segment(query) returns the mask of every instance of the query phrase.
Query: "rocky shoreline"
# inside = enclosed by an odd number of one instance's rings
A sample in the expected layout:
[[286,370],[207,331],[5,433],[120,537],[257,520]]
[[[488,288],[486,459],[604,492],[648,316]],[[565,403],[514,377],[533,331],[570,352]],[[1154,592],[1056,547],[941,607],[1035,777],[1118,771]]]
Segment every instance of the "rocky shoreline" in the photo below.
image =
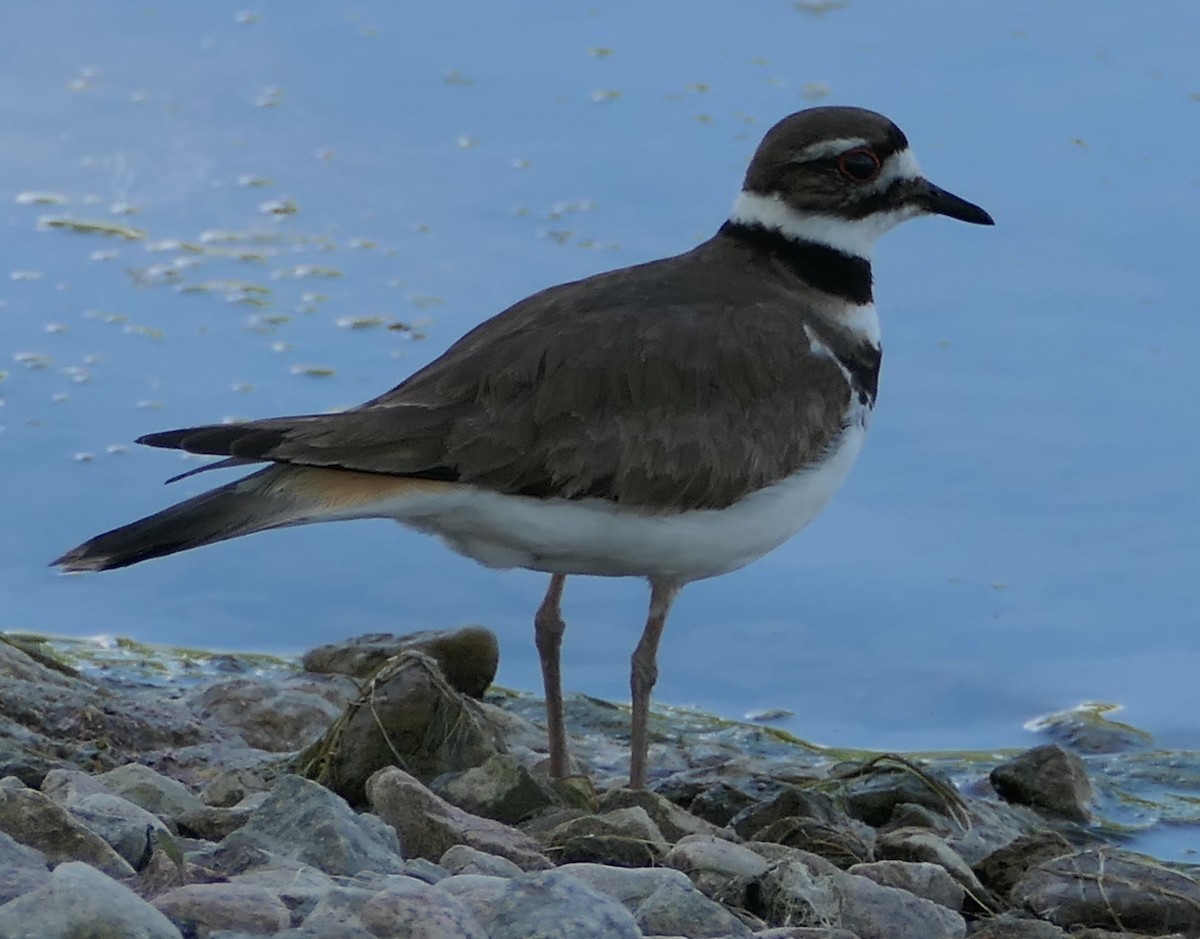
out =
[[764,729],[663,708],[654,715],[651,789],[622,789],[625,712],[579,696],[568,703],[575,773],[561,782],[547,779],[537,699],[487,690],[496,670],[496,640],[484,629],[411,636],[372,636],[309,652],[301,664],[264,656],[226,656],[0,635],[0,939],[94,937],[516,939],[676,937],[691,939],[900,939],[1200,936],[1200,884],[1195,870],[1116,847],[1094,815],[1105,784],[1077,753],[1097,749],[1096,729],[1080,725],[1057,742],[998,759],[964,777],[950,761],[827,753]]

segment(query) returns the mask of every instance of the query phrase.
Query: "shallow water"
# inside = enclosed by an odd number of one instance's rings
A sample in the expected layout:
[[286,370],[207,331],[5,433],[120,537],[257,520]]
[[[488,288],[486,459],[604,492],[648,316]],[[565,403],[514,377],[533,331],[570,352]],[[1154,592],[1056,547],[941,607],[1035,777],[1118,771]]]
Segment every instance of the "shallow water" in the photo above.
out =
[[[1192,362],[1200,341],[1194,249],[1200,179],[1191,156],[1200,140],[1200,10],[1186,0],[1164,0],[1148,18],[1131,6],[1037,1],[990,6],[799,3],[438,4],[414,11],[383,3],[259,5],[29,4],[6,9],[0,39],[0,246],[8,276],[0,280],[0,628],[290,652],[357,632],[486,623],[502,636],[501,683],[531,690],[539,683],[529,624],[545,578],[482,570],[425,538],[380,521],[271,533],[101,576],[58,577],[45,562],[84,538],[199,490],[211,476],[160,489],[161,480],[195,464],[129,444],[139,433],[225,418],[327,410],[370,398],[435,356],[468,327],[541,286],[686,249],[720,224],[758,137],[780,116],[811,103],[857,103],[886,112],[904,126],[931,179],[992,211],[999,224],[988,231],[941,219],[909,224],[880,244],[875,271],[887,351],[879,405],[861,462],[832,506],[797,540],[746,570],[684,591],[664,640],[658,698],[734,717],[769,708],[793,712],[782,727],[829,746],[907,750],[1008,748],[1037,742],[1026,722],[1088,700],[1115,702],[1164,749],[1200,749],[1196,572],[1200,534],[1200,437],[1192,428]],[[621,699],[645,606],[644,584],[579,578],[567,584],[567,688]],[[135,241],[103,226],[137,228]]]

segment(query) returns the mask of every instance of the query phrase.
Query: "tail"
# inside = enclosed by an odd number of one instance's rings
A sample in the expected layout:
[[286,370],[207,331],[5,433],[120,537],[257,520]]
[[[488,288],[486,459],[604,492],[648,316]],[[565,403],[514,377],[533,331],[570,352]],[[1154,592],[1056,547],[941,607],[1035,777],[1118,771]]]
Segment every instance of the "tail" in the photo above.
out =
[[109,570],[258,531],[313,522],[356,518],[387,517],[401,518],[397,505],[434,494],[452,485],[444,482],[333,469],[276,464],[222,487],[200,494],[157,513],[90,539],[51,562],[69,572]]
[[235,482],[200,494],[147,517],[95,537],[72,549],[51,563],[69,572],[109,570],[258,531],[302,522],[304,513],[285,488],[271,485],[280,468],[270,467]]

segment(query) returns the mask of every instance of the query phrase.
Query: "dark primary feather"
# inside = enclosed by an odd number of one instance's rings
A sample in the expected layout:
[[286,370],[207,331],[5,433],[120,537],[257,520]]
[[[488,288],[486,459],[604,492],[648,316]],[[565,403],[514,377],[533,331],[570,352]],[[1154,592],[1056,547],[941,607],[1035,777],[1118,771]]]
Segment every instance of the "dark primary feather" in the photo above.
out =
[[677,510],[724,507],[818,459],[840,431],[851,392],[841,367],[827,355],[810,355],[806,325],[847,361],[860,354],[862,344],[810,313],[816,294],[779,259],[736,238],[720,234],[684,255],[553,287],[522,301],[468,333],[444,354],[387,393],[348,412],[271,419],[170,431],[142,437],[140,443],[228,457],[462,481],[517,495],[605,498],[629,506],[663,506]]

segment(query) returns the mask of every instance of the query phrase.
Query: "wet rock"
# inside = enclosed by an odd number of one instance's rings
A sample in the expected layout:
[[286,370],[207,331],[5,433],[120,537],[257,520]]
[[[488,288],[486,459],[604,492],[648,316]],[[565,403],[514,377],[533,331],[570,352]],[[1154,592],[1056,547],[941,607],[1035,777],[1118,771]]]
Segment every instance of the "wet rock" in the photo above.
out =
[[451,878],[444,882],[443,888],[454,893],[471,909],[490,939],[641,939],[643,934],[625,907],[566,874],[556,871],[546,871],[509,879],[468,876]]
[[220,930],[239,930],[260,934],[274,934],[292,923],[288,909],[276,895],[261,887],[229,883],[185,885],[157,896],[152,902],[154,907],[163,913],[185,933],[189,935]]
[[421,654],[407,653],[388,663],[322,739],[304,752],[297,764],[302,773],[323,783],[355,805],[364,804],[366,780],[377,770],[400,764],[422,781],[476,767],[505,748],[475,702],[451,688],[432,659]]
[[395,830],[375,816],[355,813],[346,802],[320,785],[293,775],[281,777],[272,789],[268,798],[244,826],[228,836],[220,845],[218,859],[229,863],[241,852],[255,849],[310,865],[329,874],[351,876],[364,869],[402,874],[404,867],[400,843]]
[[361,922],[371,935],[380,939],[408,939],[418,936],[428,939],[489,939],[489,935],[469,906],[461,899],[440,888],[412,879],[396,879],[385,889],[373,895],[361,908]]
[[994,798],[971,799],[968,805],[969,829],[958,828],[942,837],[956,853],[972,866],[976,865],[989,855],[1019,838],[1045,831],[1047,827],[1046,820],[1032,809],[1025,806],[1010,804]]
[[53,863],[76,860],[85,862],[112,876],[125,877],[133,874],[133,868],[102,838],[42,793],[24,786],[17,780],[10,778],[0,785],[0,830],[16,841],[40,851]]
[[136,763],[129,763],[94,777],[109,791],[158,816],[175,818],[191,810],[200,808],[203,804],[200,799],[181,783],[157,772],[149,767]]
[[158,817],[127,800],[106,792],[84,796],[69,804],[68,811],[85,826],[105,840],[133,869],[138,870],[148,861],[151,853],[150,835],[155,832],[170,833]]
[[739,939],[751,937],[751,930],[726,908],[706,897],[689,882],[671,881],[663,884],[640,904],[635,913],[635,921],[646,936],[677,936],[699,939],[718,936],[722,939]]
[[0,830],[0,905],[42,885],[50,880],[49,860],[40,851],[18,842]]
[[1157,935],[1178,931],[1189,935],[1200,933],[1200,884],[1192,877],[1140,855],[1108,848],[1097,848],[1054,858],[1029,871],[1012,889],[1012,899],[1039,917],[1063,927],[1087,926],[1113,930],[1127,930]]
[[625,808],[638,807],[644,810],[666,840],[673,843],[686,836],[695,834],[720,836],[722,830],[711,823],[693,815],[658,793],[648,790],[636,790],[620,787],[606,791],[600,798],[598,804],[599,811],[604,812]]
[[543,810],[562,803],[549,783],[537,778],[511,755],[501,753],[491,757],[481,765],[447,777],[441,777],[430,784],[431,790],[453,804],[471,813],[512,825],[516,825]]
[[358,693],[357,685],[343,677],[327,678],[323,676],[297,675],[280,681],[264,682],[255,678],[233,678],[202,687],[193,696],[193,703],[200,715],[235,731],[252,747],[273,752],[289,752],[310,745],[326,731]]
[[971,939],[1068,939],[1068,934],[1053,924],[1040,920],[1028,918],[1022,918],[1012,914],[1006,914],[990,920],[982,922],[970,934]]
[[368,634],[339,643],[322,646],[307,652],[303,658],[303,666],[308,672],[338,673],[359,678],[370,678],[391,658],[405,651],[419,651],[436,660],[447,681],[457,690],[474,698],[480,698],[493,681],[498,666],[499,652],[497,639],[491,631],[481,626],[471,626],[458,629],[420,632],[399,636],[383,633]]
[[388,767],[377,772],[367,781],[366,794],[372,810],[399,833],[410,856],[437,860],[454,844],[466,844],[485,852],[507,858],[525,870],[542,869],[551,866],[538,844],[526,834],[495,821],[472,815],[441,799],[413,776],[395,767]]
[[919,897],[923,897],[955,911],[961,911],[965,895],[963,887],[942,867],[934,863],[885,860],[869,863],[857,864],[848,869],[848,873],[866,877],[882,885],[905,890]]
[[181,939],[181,934],[168,918],[126,887],[87,864],[79,862],[66,862],[57,867],[48,883],[0,907],[0,936],[27,937],[42,939],[78,939],[82,937],[137,937],[141,939]]
[[1053,858],[1073,853],[1077,849],[1060,834],[1053,832],[1043,832],[1034,835],[1022,836],[994,852],[975,865],[974,870],[982,883],[1000,897],[1008,897],[1013,886],[1030,870]]
[[484,852],[466,845],[459,844],[451,847],[443,854],[439,861],[439,866],[452,874],[476,874],[506,877],[517,876],[523,873],[522,869],[508,859]]
[[1093,792],[1082,759],[1053,743],[1026,751],[993,769],[989,778],[997,793],[1007,801],[1030,806],[1044,814],[1060,816],[1073,821],[1084,823],[1090,819],[1089,803]]
[[548,854],[561,863],[586,862],[598,862],[627,867],[654,866],[670,848],[668,843],[644,809],[635,806],[595,815],[587,815],[564,822],[543,838]]
[[918,805],[937,815],[945,816],[952,808],[955,790],[952,782],[926,767],[913,767],[885,762],[865,766],[861,775],[855,775],[844,780],[840,794],[840,800],[850,816],[877,828],[889,822],[900,805]]

